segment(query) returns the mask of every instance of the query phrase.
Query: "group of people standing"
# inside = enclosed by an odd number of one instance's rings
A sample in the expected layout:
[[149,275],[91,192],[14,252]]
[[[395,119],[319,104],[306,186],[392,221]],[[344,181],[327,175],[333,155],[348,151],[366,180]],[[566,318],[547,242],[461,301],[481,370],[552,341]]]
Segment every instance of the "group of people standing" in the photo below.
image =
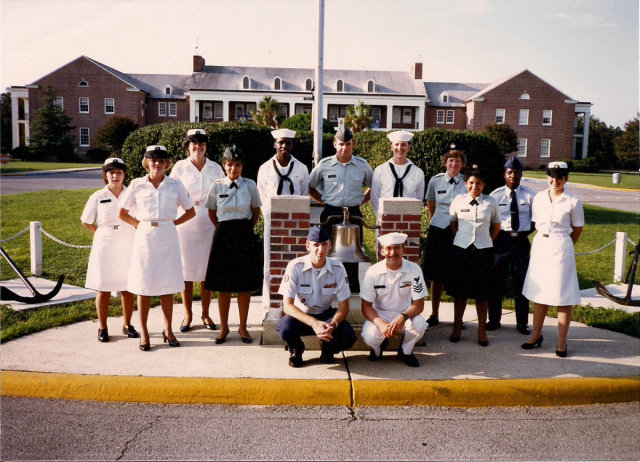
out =
[[[109,341],[106,321],[111,291],[121,292],[125,336],[140,338],[140,350],[151,349],[147,321],[151,295],[160,297],[164,320],[163,340],[175,348],[180,345],[172,330],[173,293],[181,292],[185,315],[179,331],[188,332],[193,321],[193,283],[201,283],[202,305],[201,321],[206,329],[217,330],[209,314],[212,292],[217,290],[221,329],[214,343],[223,344],[230,333],[228,319],[231,295],[236,292],[240,317],[238,333],[243,343],[253,342],[247,328],[250,294],[262,285],[264,309],[269,309],[270,206],[273,195],[309,196],[322,205],[321,226],[310,228],[306,245],[309,254],[290,261],[278,292],[283,296],[284,315],[276,327],[290,354],[289,365],[302,367],[303,335],[316,335],[321,341],[321,362],[333,363],[335,354],[351,347],[357,339],[347,320],[350,294],[359,292],[365,319],[361,336],[371,349],[369,360],[379,361],[390,338],[403,336],[397,355],[409,367],[420,365],[412,350],[429,326],[438,325],[440,300],[444,291],[454,298],[454,325],[449,341],[458,342],[465,327],[462,321],[468,298],[475,299],[478,318],[477,343],[488,346],[486,331],[501,328],[502,290],[507,273],[510,269],[516,297],[517,331],[531,336],[521,347],[528,350],[542,345],[542,327],[548,305],[559,306],[557,356],[567,356],[566,337],[571,315],[571,304],[580,303],[573,248],[585,223],[580,200],[563,189],[569,174],[564,162],[551,162],[546,170],[549,189],[537,194],[520,184],[522,166],[516,157],[508,159],[504,167],[505,186],[488,195],[483,193],[486,180],[483,171],[475,166],[465,170],[466,154],[452,145],[441,159],[446,171],[431,178],[425,191],[424,172],[408,159],[412,132],[400,131],[388,133],[392,157],[373,171],[364,158],[352,155],[353,134],[341,125],[334,138],[335,155],[322,159],[309,174],[307,167],[292,155],[295,131],[284,129],[273,130],[275,155],[260,167],[256,182],[241,176],[245,157],[235,145],[225,148],[221,166],[206,158],[207,134],[199,128],[187,131],[184,146],[188,157],[177,162],[168,177],[165,173],[172,165],[165,146],[148,146],[141,163],[148,173],[125,186],[126,166],[120,158],[108,158],[103,165],[104,188],[91,195],[80,220],[94,235],[85,287],[97,290],[98,341]],[[406,234],[393,232],[376,238],[384,259],[368,268],[360,290],[357,264],[343,263],[328,257],[332,223],[325,220],[348,206],[351,216],[362,216],[360,206],[370,200],[377,216],[381,198],[407,197],[426,201],[430,221],[422,267],[403,258]],[[261,210],[264,217],[264,248],[259,250],[253,231]],[[140,333],[131,324],[134,295],[138,295]],[[433,310],[426,320],[422,317],[428,280]],[[529,299],[534,302],[533,332],[527,327]],[[531,252],[527,235],[538,229]],[[263,266],[263,277],[247,269]]]

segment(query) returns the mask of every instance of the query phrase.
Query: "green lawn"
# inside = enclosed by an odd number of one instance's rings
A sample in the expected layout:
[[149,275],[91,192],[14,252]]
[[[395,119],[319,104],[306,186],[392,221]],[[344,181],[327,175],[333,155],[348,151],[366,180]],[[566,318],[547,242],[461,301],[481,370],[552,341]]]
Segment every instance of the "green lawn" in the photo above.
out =
[[0,174],[11,173],[18,173],[40,171],[65,169],[74,168],[81,168],[100,167],[102,164],[92,163],[69,163],[47,162],[36,162],[17,160],[11,160],[11,162],[3,166],[0,170]]
[[[575,172],[569,174],[569,183],[580,183],[603,187],[607,187],[623,189],[633,189],[640,190],[640,175],[632,173],[621,173],[621,180],[620,184],[612,184],[612,172],[606,173],[589,173]],[[535,171],[527,170],[523,172],[523,176],[530,178],[546,179],[546,175],[544,171]]]

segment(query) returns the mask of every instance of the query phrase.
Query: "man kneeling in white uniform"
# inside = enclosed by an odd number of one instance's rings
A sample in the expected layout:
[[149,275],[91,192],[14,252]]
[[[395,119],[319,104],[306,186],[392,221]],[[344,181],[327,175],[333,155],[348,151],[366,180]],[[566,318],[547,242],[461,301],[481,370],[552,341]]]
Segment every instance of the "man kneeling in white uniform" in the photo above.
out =
[[362,301],[362,310],[365,320],[362,329],[362,338],[371,349],[369,361],[379,361],[390,338],[394,338],[404,333],[403,341],[398,351],[398,356],[407,366],[418,367],[419,363],[413,352],[414,345],[423,336],[428,326],[421,314],[424,308],[424,302],[427,292],[421,269],[418,265],[403,258],[404,244],[408,236],[403,233],[389,233],[378,238],[384,260],[372,265],[365,274],[360,294]]

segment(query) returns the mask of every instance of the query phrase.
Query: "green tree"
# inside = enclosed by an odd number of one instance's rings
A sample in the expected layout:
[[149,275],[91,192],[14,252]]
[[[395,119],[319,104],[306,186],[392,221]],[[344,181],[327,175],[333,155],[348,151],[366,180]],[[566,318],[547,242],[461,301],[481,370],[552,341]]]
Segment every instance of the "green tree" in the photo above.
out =
[[[622,130],[618,127],[609,126],[605,123],[601,121],[596,117],[592,116],[589,121],[588,150],[587,157],[595,159],[597,169],[613,169],[617,163],[617,159],[614,150],[614,140],[622,134]],[[581,132],[583,123],[583,119],[579,119],[577,130]]]
[[31,126],[31,135],[29,139],[30,149],[33,152],[35,159],[44,160],[50,157],[54,157],[60,161],[74,160],[74,136],[69,133],[75,128],[70,125],[71,119],[60,106],[55,103],[56,99],[55,93],[52,87],[48,86],[43,89],[43,106],[35,112]]
[[360,101],[359,101],[357,105],[348,107],[347,114],[344,119],[345,124],[352,132],[356,133],[369,128],[373,122],[373,118],[371,114],[371,108]]
[[[290,117],[286,119],[281,123],[280,128],[287,128],[298,132],[303,131],[311,131],[312,116],[309,112],[309,114],[297,114]],[[322,127],[323,133],[335,133],[334,128],[328,120],[323,118]]]
[[269,95],[267,95],[260,101],[256,110],[252,111],[252,116],[255,123],[261,125],[267,126],[275,129],[279,127],[284,118],[280,113],[282,106],[278,101],[274,99]]
[[9,93],[2,93],[0,96],[0,133],[2,133],[1,140],[1,149],[2,153],[9,153],[12,149],[12,120],[11,97]]
[[96,143],[101,148],[109,151],[114,155],[120,155],[125,141],[131,132],[135,131],[138,127],[131,118],[120,116],[113,116],[96,133]]
[[485,126],[482,133],[495,141],[498,145],[503,156],[517,151],[518,145],[518,138],[517,134],[509,124],[504,123],[502,124],[490,124]]
[[627,171],[632,170],[636,170],[640,167],[639,152],[639,119],[637,115],[635,118],[625,123],[624,131],[619,137],[615,139],[614,144],[615,154],[619,162]]

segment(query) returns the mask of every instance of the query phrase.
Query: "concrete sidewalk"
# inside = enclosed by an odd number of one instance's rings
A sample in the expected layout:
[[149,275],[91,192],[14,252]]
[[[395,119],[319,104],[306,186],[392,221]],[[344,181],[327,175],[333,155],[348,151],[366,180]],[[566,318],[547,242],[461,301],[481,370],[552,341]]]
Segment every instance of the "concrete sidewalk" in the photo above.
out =
[[[214,345],[216,333],[195,322],[190,332],[180,333],[178,328],[184,312],[180,303],[174,306],[173,326],[182,347],[172,349],[162,342],[162,313],[159,307],[152,307],[149,318],[152,348],[150,352],[138,351],[138,339],[128,339],[121,332],[122,318],[109,318],[110,343],[97,342],[97,322],[89,321],[44,331],[5,343],[1,346],[2,396],[43,397],[47,398],[165,403],[200,403],[254,405],[343,405],[351,407],[370,405],[457,406],[552,406],[634,401],[639,399],[640,339],[575,323],[571,325],[568,344],[569,358],[562,359],[555,356],[557,334],[556,319],[545,320],[543,347],[533,350],[522,350],[519,345],[528,339],[515,330],[515,313],[505,310],[501,329],[488,333],[490,346],[482,349],[476,341],[475,306],[469,306],[465,315],[466,329],[459,344],[449,343],[453,313],[452,303],[441,305],[440,325],[426,331],[426,346],[416,347],[420,368],[409,368],[396,358],[396,352],[386,352],[381,363],[368,362],[368,351],[350,351],[338,356],[335,365],[324,365],[318,361],[319,351],[305,351],[305,368],[295,369],[287,366],[288,354],[281,345],[260,345],[263,315],[259,297],[253,297],[248,326],[255,342],[248,345],[242,343],[237,333],[237,304],[232,303],[230,320],[231,332],[225,345]],[[211,310],[213,321],[219,322],[215,301]],[[194,304],[194,319],[199,320],[200,305]],[[133,325],[138,326],[136,313]]]

